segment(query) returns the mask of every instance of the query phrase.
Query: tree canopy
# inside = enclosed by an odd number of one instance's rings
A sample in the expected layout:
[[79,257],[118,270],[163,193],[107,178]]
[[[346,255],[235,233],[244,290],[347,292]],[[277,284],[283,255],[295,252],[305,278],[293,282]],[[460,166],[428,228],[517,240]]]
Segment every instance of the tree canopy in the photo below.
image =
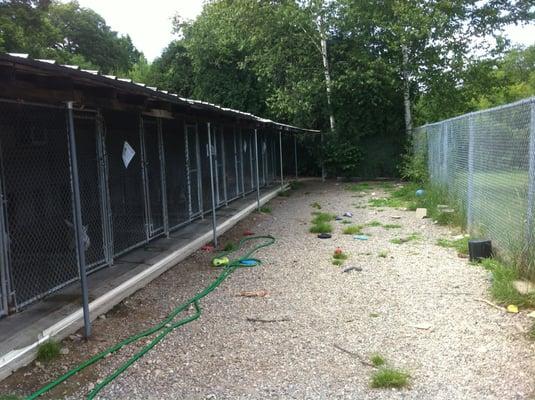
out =
[[[206,2],[200,15],[193,21],[185,21],[179,15],[174,18],[174,29],[179,38],[171,42],[157,59],[150,64],[133,45],[128,36],[120,36],[109,27],[101,16],[75,2],[65,3],[43,0],[0,0],[0,51],[27,52],[34,57],[48,57],[112,72],[126,74],[132,78],[185,96],[212,102],[292,124],[320,129],[329,133],[324,144],[328,166],[332,174],[370,176],[393,175],[406,139],[407,120],[417,125],[535,94],[535,45],[528,48],[513,47],[502,36],[504,26],[532,22],[535,14],[534,2],[519,0],[377,0],[368,2],[349,0],[212,0]],[[336,119],[336,129],[331,132]]]
[[102,17],[91,9],[83,8],[75,1],[63,3],[47,0],[1,0],[0,5],[0,51],[26,53],[35,58],[51,58],[61,62],[75,64],[90,68],[97,68],[106,73],[112,72],[126,74],[140,58],[141,54],[134,46],[129,36],[120,36],[107,25]]

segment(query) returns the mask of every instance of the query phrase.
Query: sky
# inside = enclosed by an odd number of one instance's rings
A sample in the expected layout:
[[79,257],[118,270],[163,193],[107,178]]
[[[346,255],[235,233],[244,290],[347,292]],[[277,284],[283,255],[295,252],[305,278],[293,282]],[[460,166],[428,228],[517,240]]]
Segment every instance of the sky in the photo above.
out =
[[[163,50],[174,37],[172,33],[172,17],[177,13],[184,19],[193,19],[202,11],[203,0],[153,0],[149,1],[131,0],[78,0],[81,6],[93,9],[105,19],[107,24],[120,33],[130,35],[135,46],[145,54],[146,58],[150,61],[159,56]],[[515,43],[526,45],[535,44],[535,24],[523,27],[511,26],[506,29],[507,36]]]

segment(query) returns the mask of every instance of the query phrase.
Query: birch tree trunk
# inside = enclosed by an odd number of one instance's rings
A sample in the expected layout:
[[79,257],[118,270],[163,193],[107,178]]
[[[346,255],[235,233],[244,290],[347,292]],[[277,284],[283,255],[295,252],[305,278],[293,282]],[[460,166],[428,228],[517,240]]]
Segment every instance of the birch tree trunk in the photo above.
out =
[[407,136],[411,137],[410,136],[412,133],[412,124],[411,105],[410,92],[409,69],[409,63],[408,50],[406,45],[402,45],[402,54],[403,62],[402,60],[403,89],[404,104],[405,116],[405,127]]
[[323,63],[323,67],[325,79],[326,93],[327,101],[329,112],[329,119],[331,132],[334,132],[335,128],[335,119],[333,111],[332,102],[332,85],[328,55],[327,41],[321,17],[319,17],[316,22],[317,22],[317,26],[320,36],[320,49]]

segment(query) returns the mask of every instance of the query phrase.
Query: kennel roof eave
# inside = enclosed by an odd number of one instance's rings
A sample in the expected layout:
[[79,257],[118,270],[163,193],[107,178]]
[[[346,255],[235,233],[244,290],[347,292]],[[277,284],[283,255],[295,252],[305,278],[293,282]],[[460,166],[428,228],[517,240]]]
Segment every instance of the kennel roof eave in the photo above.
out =
[[76,82],[80,82],[95,88],[103,87],[112,88],[128,94],[144,96],[151,99],[178,105],[186,109],[202,111],[219,115],[223,115],[258,124],[260,126],[270,126],[280,131],[292,133],[306,133],[317,134],[321,131],[310,129],[302,128],[258,117],[249,113],[198,100],[183,98],[173,93],[124,78],[103,74],[96,70],[83,69],[75,65],[61,65],[54,60],[38,59],[32,59],[27,54],[17,53],[0,54],[0,65],[10,65],[15,71],[20,70],[37,75],[49,75],[59,77],[68,78]]

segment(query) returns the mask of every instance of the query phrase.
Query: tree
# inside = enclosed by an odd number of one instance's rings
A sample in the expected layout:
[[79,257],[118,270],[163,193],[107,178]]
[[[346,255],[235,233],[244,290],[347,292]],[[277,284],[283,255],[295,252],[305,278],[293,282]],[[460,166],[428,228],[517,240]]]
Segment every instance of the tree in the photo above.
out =
[[67,63],[79,65],[83,67],[100,69],[105,73],[115,72],[123,74],[130,70],[138,60],[141,54],[133,45],[129,36],[120,36],[108,26],[103,18],[92,10],[80,7],[77,2],[62,3],[45,0],[1,0],[0,5],[0,51],[27,53],[34,58],[50,58],[62,63]]

